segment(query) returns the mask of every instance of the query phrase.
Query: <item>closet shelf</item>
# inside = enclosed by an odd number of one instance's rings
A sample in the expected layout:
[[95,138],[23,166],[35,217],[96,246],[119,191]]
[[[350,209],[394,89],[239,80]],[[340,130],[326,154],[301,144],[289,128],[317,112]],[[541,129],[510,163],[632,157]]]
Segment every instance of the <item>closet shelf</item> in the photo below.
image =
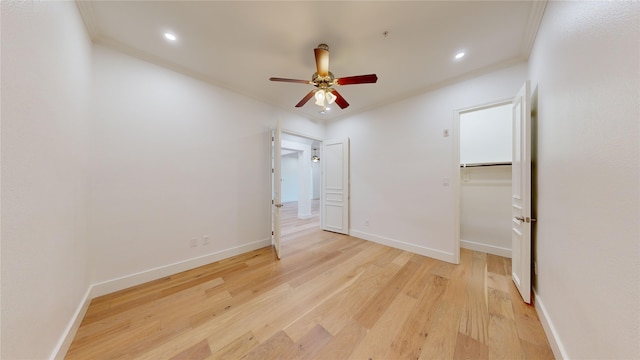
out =
[[492,163],[476,163],[460,164],[461,169],[462,168],[479,167],[490,166],[509,166],[513,164],[510,162],[494,162]]

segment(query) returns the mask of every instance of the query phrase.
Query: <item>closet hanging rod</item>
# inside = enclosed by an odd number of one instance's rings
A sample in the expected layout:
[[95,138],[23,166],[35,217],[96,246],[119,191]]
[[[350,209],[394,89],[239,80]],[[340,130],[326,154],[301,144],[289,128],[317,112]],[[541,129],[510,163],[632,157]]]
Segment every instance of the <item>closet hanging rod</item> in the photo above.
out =
[[495,162],[493,163],[478,163],[460,164],[461,169],[462,168],[476,167],[493,166],[509,166],[513,164],[510,162]]

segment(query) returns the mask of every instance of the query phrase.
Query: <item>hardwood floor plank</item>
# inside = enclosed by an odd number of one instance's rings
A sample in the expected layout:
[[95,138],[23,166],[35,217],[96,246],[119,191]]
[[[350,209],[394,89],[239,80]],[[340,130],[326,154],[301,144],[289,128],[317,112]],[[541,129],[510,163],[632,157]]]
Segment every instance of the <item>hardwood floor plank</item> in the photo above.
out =
[[290,357],[297,359],[309,359],[315,356],[319,352],[321,351],[324,346],[331,341],[332,335],[319,324],[314,327],[295,343],[295,352],[292,354],[286,354],[282,357]]
[[512,307],[519,336],[523,340],[527,341],[535,345],[539,345],[545,347],[550,347],[548,340],[545,334],[534,306],[533,304],[527,304],[522,301],[519,293],[512,281],[509,285],[511,300],[512,298]]
[[489,315],[498,315],[512,321],[515,321],[511,301],[509,294],[495,289],[490,288],[488,292],[488,309]]
[[[460,332],[457,337],[456,343],[456,347],[453,359],[469,359],[480,360],[489,358],[489,350],[487,345],[471,337]],[[506,359],[512,359],[507,357]]]
[[193,346],[170,358],[170,360],[203,360],[209,357],[211,353],[209,345],[206,339]]
[[[393,339],[389,334],[394,334],[401,330],[417,300],[400,292],[395,298],[394,296],[392,303],[385,307],[384,313],[376,319],[365,336],[354,350],[350,357],[354,359],[383,359],[388,358],[386,355],[391,346]],[[367,316],[367,320],[372,319]]]
[[293,359],[296,351],[294,342],[282,331],[280,331],[250,352],[247,355],[244,359],[251,360],[280,360]]
[[515,321],[493,313],[490,317],[489,330],[490,334],[488,343],[489,347],[489,359],[523,359],[524,355],[516,326]]
[[405,287],[405,293],[409,296],[413,297],[417,299],[421,296],[424,290],[428,285],[429,281],[432,280],[433,273],[432,272],[433,268],[437,265],[438,261],[433,259],[417,255],[415,255],[420,265],[416,271],[416,275],[411,278]]
[[465,295],[466,301],[460,324],[459,331],[463,334],[469,336],[483,344],[487,344],[489,316],[487,301],[487,288],[486,253],[473,252],[472,261],[470,272],[470,276]]
[[216,359],[239,359],[246,356],[247,354],[259,345],[259,343],[255,337],[251,331],[245,333],[217,351],[216,353],[211,356],[211,358]]
[[412,262],[407,262],[393,278],[389,280],[386,286],[372,296],[370,300],[366,303],[354,318],[367,328],[372,328],[382,314],[398,295],[400,291],[419,267],[419,264]]
[[470,276],[470,269],[472,261],[472,253],[466,249],[461,249],[460,258],[460,265],[454,268],[451,272],[445,273],[441,271],[443,267],[435,267],[433,272],[439,276],[446,275],[449,281],[442,297],[439,307],[434,315],[434,319],[420,355],[419,359],[451,359],[454,357],[458,335],[459,324],[466,301],[465,291],[467,287],[467,283]]
[[336,359],[345,359],[349,358],[354,349],[367,334],[367,329],[365,328],[355,320],[351,320],[348,324],[343,327],[341,331],[336,334],[316,355],[313,359],[317,360]]
[[439,307],[442,296],[448,284],[449,280],[436,275],[431,274],[428,280],[424,287],[419,300],[413,310],[409,313],[407,322],[395,337],[385,358],[394,359],[417,359],[420,355],[422,351],[422,347],[429,335],[434,318],[435,313]]
[[521,341],[524,354],[526,359],[531,360],[551,360],[555,359],[555,358],[551,349],[549,346],[536,345],[524,340]]

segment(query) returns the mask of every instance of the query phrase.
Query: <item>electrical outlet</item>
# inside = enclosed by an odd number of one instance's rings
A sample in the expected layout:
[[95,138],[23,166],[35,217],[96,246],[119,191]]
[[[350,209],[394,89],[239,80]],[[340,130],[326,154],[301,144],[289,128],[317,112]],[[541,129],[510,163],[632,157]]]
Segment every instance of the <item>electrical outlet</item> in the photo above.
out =
[[443,137],[448,137],[449,135],[449,129],[444,129],[443,132]]
[[192,238],[190,242],[190,247],[192,247],[193,248],[198,246],[198,242],[197,238]]
[[366,219],[365,222],[365,226],[367,226],[367,228],[370,224],[368,219]]
[[209,236],[207,235],[206,234],[203,238],[203,245],[208,245],[209,243]]

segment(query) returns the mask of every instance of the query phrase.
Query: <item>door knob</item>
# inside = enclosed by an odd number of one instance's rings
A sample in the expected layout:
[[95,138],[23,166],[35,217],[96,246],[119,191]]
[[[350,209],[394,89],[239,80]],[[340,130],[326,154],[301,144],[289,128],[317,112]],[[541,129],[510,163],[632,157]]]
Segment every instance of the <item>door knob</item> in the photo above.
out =
[[524,222],[525,220],[525,218],[521,216],[518,216],[514,218],[516,219],[516,220]]
[[274,206],[278,208],[281,208],[285,205],[281,204],[275,204]]

